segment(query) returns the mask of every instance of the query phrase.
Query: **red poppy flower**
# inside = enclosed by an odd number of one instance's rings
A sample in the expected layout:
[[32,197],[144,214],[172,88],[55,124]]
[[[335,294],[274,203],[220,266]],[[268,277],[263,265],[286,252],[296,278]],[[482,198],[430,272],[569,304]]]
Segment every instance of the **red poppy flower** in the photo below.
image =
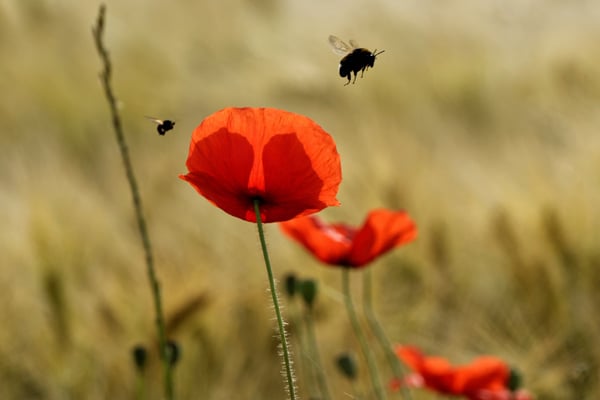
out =
[[[425,357],[416,347],[398,346],[396,350],[397,355],[416,373],[418,380],[411,374],[409,380],[405,380],[404,384],[415,387],[420,387],[424,386],[443,394],[454,395],[461,395],[471,400],[498,400],[521,399],[532,399],[526,391],[519,391],[512,393],[507,386],[509,381],[510,369],[506,363],[497,357],[489,356],[483,356],[475,359],[469,364],[458,366],[452,366],[446,359],[439,357]],[[392,385],[395,389],[400,386],[396,380]]]
[[187,162],[188,174],[179,176],[188,182],[202,195],[215,205],[233,216],[255,223],[254,200],[259,199],[262,222],[276,222],[311,214],[328,206],[339,205],[336,195],[341,179],[340,160],[332,137],[313,121],[304,116],[285,111],[269,108],[226,108],[207,117],[193,132]]
[[362,227],[358,228],[343,224],[327,224],[314,216],[291,220],[280,224],[282,231],[299,242],[320,260],[326,264],[350,267],[361,267],[395,247],[413,240],[416,236],[416,226],[405,211],[394,211],[382,209],[378,209],[369,213]]

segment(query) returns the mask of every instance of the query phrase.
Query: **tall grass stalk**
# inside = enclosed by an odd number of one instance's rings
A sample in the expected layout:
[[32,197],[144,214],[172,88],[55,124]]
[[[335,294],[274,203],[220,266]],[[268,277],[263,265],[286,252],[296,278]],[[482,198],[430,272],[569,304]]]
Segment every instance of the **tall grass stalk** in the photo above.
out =
[[287,389],[290,400],[296,400],[296,390],[294,380],[294,373],[284,323],[281,312],[275,282],[268,252],[260,211],[260,200],[254,199],[254,207],[256,218],[256,222],[263,255],[267,272],[271,295],[276,315],[280,340],[282,348],[282,353],[286,379],[287,383]]
[[103,38],[106,8],[103,3],[99,9],[96,25],[92,29],[95,44],[103,65],[100,76],[105,95],[109,105],[113,126],[123,162],[127,179],[130,187],[137,222],[145,256],[145,260],[154,303],[156,319],[156,325],[158,332],[159,350],[164,372],[164,387],[166,400],[174,400],[174,390],[172,369],[166,344],[166,334],[161,299],[160,285],[155,270],[152,249],[145,218],[143,212],[142,203],[140,194],[130,158],[117,107],[117,101],[111,86],[112,67],[108,51],[104,45]]

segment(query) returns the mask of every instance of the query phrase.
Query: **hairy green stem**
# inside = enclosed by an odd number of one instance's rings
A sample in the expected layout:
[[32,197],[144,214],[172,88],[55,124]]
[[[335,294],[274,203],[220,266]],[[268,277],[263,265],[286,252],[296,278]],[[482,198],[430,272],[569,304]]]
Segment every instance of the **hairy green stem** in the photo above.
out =
[[[383,350],[389,364],[396,379],[401,379],[404,375],[404,371],[399,359],[394,353],[392,346],[383,329],[376,317],[373,309],[372,300],[372,277],[371,270],[369,269],[363,272],[363,300],[364,312],[370,328],[374,334]],[[411,394],[406,385],[401,385],[401,393],[405,399],[412,399]]]
[[294,376],[292,364],[286,336],[285,327],[280,308],[277,291],[267,248],[260,211],[260,200],[256,199],[254,201],[254,207],[256,218],[256,222],[260,241],[263,255],[267,272],[271,295],[276,315],[283,356],[283,360],[287,382],[287,387],[289,398],[291,400],[296,400],[296,391],[294,383]]
[[349,275],[350,273],[350,268],[342,268],[342,276],[344,299],[347,310],[353,329],[358,340],[363,354],[366,360],[373,388],[377,399],[381,400],[385,399],[385,392],[384,392],[380,382],[376,363],[374,358],[368,347],[367,341],[363,333],[351,298],[350,281]]
[[142,242],[149,281],[153,297],[156,319],[156,326],[158,331],[159,349],[164,371],[165,396],[167,400],[172,400],[174,396],[172,368],[168,358],[166,342],[166,332],[162,308],[160,286],[155,271],[151,244],[145,219],[143,213],[142,203],[140,194],[130,158],[117,107],[117,101],[111,86],[112,69],[109,54],[103,43],[103,38],[106,8],[103,3],[100,7],[96,23],[92,31],[97,50],[103,64],[103,69],[100,74],[102,85],[109,105],[113,126],[123,162],[127,179],[130,187],[138,227]]

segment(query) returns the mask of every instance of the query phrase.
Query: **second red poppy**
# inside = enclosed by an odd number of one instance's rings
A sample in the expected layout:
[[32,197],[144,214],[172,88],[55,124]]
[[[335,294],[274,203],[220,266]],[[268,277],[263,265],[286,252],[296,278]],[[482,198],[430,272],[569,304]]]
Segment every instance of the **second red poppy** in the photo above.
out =
[[409,242],[416,238],[417,232],[416,226],[406,212],[383,209],[377,209],[370,212],[361,227],[354,227],[343,223],[327,224],[316,216],[294,219],[280,224],[282,231],[300,243],[322,262],[332,265],[357,268],[365,266],[379,256],[387,252],[393,248]]

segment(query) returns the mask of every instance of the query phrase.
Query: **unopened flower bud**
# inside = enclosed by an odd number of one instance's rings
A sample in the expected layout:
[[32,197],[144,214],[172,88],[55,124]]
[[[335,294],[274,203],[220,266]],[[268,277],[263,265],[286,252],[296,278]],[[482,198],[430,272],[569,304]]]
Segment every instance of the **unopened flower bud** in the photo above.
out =
[[139,373],[143,372],[145,368],[147,359],[147,351],[144,346],[140,345],[135,345],[132,350],[132,354],[135,366]]
[[300,288],[301,294],[304,300],[306,305],[310,308],[312,308],[317,294],[318,288],[317,282],[312,279],[308,279],[301,282]]
[[169,340],[166,344],[166,353],[167,359],[171,366],[175,366],[179,360],[181,355],[180,347],[175,341],[171,340]]
[[517,370],[514,367],[510,369],[510,374],[508,378],[507,386],[511,391],[515,391],[520,388],[522,387],[522,377],[519,371]]
[[295,274],[291,273],[285,277],[285,291],[288,296],[288,297],[293,298],[296,292],[298,283],[298,279],[296,278]]
[[344,376],[351,380],[356,379],[357,375],[357,366],[353,356],[349,353],[344,353],[337,357],[336,362],[338,368]]

